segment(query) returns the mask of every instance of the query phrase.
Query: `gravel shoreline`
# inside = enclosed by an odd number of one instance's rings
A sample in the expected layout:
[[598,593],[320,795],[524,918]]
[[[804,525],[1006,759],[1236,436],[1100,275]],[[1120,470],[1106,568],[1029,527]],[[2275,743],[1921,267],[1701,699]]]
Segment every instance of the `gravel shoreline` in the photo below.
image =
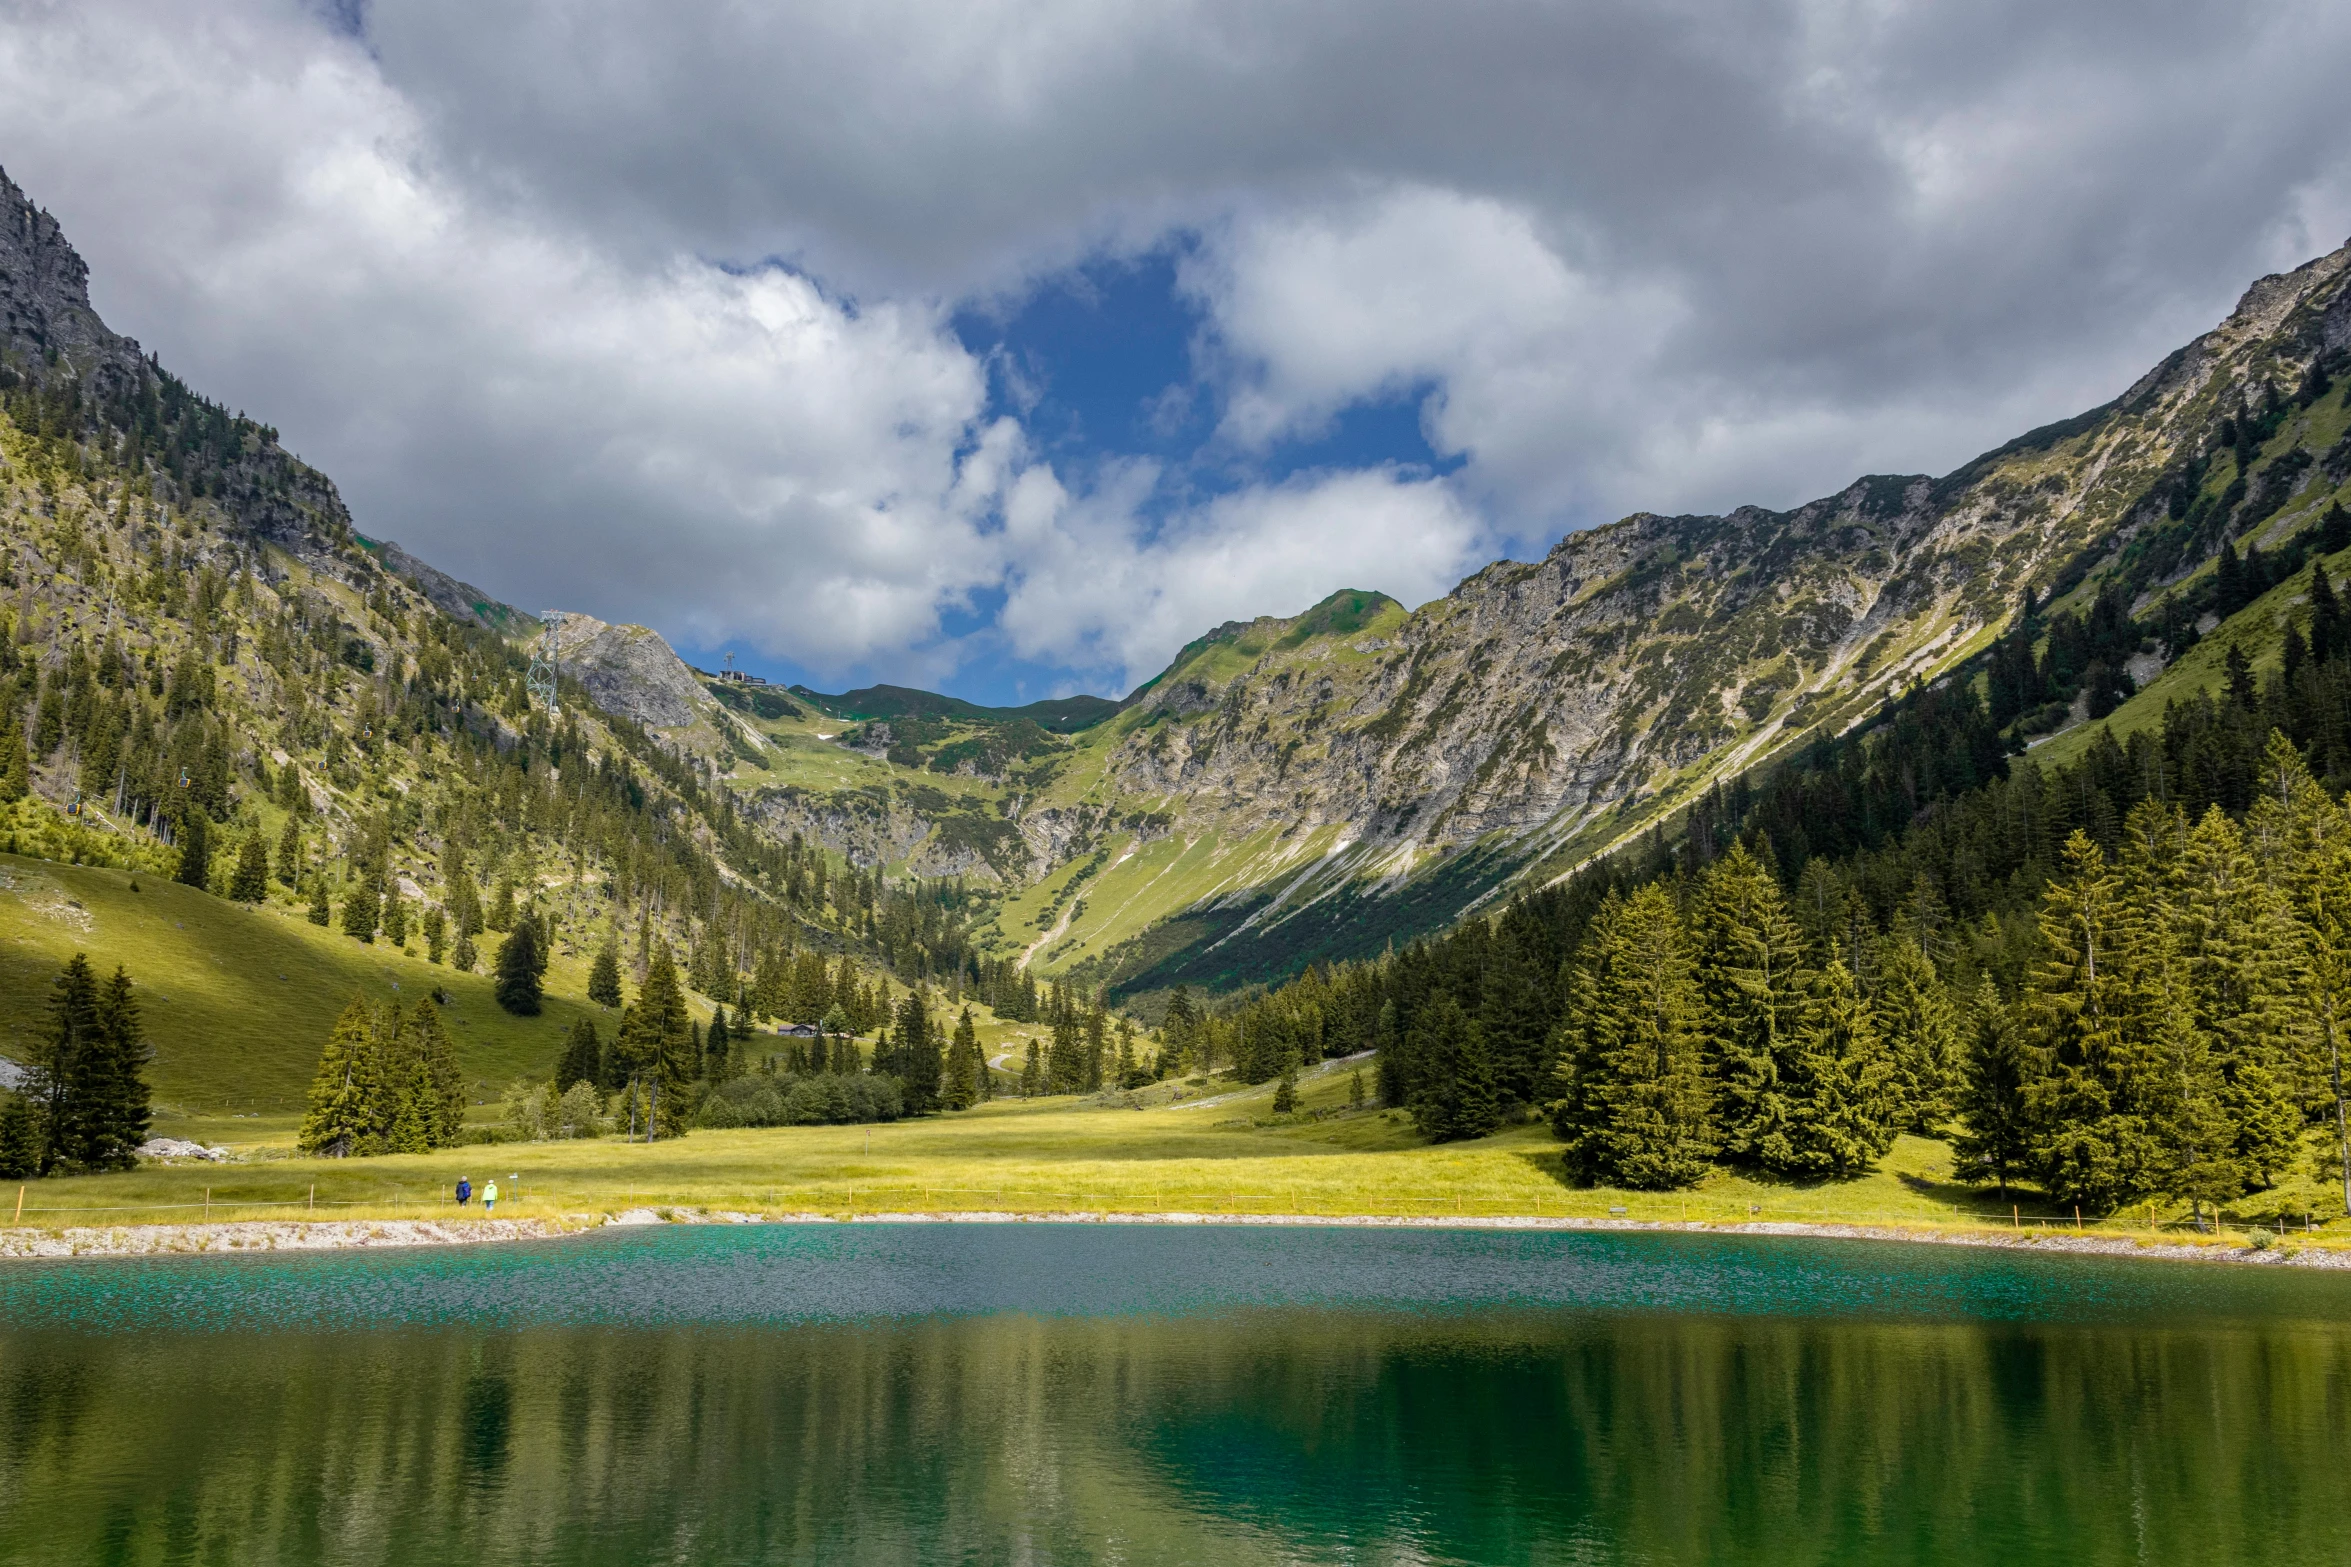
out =
[[[2297,1244],[2291,1236],[2260,1250],[2236,1240],[2192,1242],[2045,1231],[2012,1232],[1784,1221],[1714,1223],[1600,1218],[1472,1218],[1067,1211],[1063,1212],[893,1212],[855,1215],[853,1223],[1051,1223],[1543,1231],[1635,1231],[1878,1241],[2161,1260],[2351,1270],[2351,1250]],[[835,1213],[764,1215],[725,1210],[674,1207],[513,1219],[260,1221],[51,1229],[0,1228],[0,1259],[54,1259],[400,1248],[552,1239],[612,1227],[662,1224],[845,1222]]]

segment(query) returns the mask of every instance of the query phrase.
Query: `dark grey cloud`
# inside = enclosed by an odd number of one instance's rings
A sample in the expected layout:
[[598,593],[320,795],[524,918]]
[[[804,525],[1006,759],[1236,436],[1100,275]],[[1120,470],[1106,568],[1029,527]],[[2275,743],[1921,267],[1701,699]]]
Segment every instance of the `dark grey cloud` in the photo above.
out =
[[[2250,278],[2335,245],[2351,227],[2351,117],[2340,108],[2351,8],[2305,0],[2234,3],[1403,4],[1276,0],[742,7],[731,0],[573,0],[507,4],[0,2],[0,159],[62,217],[95,266],[101,305],[206,385],[271,416],[344,483],[364,521],[516,598],[648,618],[687,638],[745,637],[813,662],[938,678],[980,647],[1131,673],[1199,623],[1311,601],[1328,539],[1365,519],[1349,579],[1414,597],[1509,541],[1521,549],[1623,510],[1798,502],[1864,470],[1945,468],[2027,426],[2097,402],[2224,311]],[[1462,467],[1442,482],[1381,467],[1274,484],[1145,530],[1148,469],[1095,452],[1087,486],[1051,470],[986,399],[987,373],[943,325],[956,303],[1014,295],[1081,258],[1153,245],[1188,234],[1184,289],[1204,320],[1195,397],[1240,452],[1319,428],[1358,399],[1429,386],[1423,428]],[[999,587],[1011,595],[996,625],[966,645],[941,639],[940,610]]]

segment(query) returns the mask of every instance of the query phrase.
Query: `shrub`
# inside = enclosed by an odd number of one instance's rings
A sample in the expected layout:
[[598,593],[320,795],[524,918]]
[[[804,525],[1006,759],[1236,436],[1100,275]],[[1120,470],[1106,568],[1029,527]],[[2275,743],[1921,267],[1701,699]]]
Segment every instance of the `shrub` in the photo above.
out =
[[840,1124],[895,1121],[904,1114],[900,1086],[894,1077],[829,1073],[800,1076],[754,1074],[715,1086],[702,1103],[698,1124],[711,1128],[762,1127],[785,1125]]

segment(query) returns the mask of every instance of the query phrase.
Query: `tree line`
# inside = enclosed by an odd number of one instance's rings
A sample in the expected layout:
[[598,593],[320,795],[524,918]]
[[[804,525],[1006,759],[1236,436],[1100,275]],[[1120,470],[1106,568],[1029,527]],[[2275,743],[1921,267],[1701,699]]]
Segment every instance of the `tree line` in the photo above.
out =
[[140,1007],[127,971],[120,967],[102,981],[84,954],[76,952],[53,981],[23,1074],[13,1089],[0,1094],[0,1177],[14,1178],[131,1169],[151,1123],[150,1094],[143,1072],[149,1056]]
[[2025,1181],[2092,1212],[2153,1200],[2209,1205],[2274,1186],[2320,1146],[2332,1177],[2346,1176],[2336,1017],[2343,997],[2333,913],[2345,890],[2343,787],[2351,777],[2351,633],[2323,561],[2306,564],[2307,608],[2289,615],[2278,667],[2261,677],[2230,626],[2221,691],[2173,702],[2161,723],[2119,739],[2101,728],[2078,763],[2052,769],[2009,755],[1979,683],[1966,676],[1890,705],[1877,723],[1701,800],[1678,843],[1656,835],[1568,881],[1374,963],[1314,967],[1290,984],[1193,1021],[1170,1004],[1168,1043],[1260,1082],[1329,1056],[1377,1048],[1381,1091],[1437,1137],[1479,1135],[1516,1104],[1549,1116],[1583,1176],[1624,1185],[1683,1185],[1721,1163],[1804,1177],[1866,1170],[1903,1128],[1952,1135],[1965,1171],[1991,1184]]
[[433,999],[427,997],[405,1011],[395,1003],[375,1005],[355,997],[332,1025],[310,1088],[297,1143],[303,1152],[327,1158],[428,1151],[457,1142],[465,1105],[463,1075]]

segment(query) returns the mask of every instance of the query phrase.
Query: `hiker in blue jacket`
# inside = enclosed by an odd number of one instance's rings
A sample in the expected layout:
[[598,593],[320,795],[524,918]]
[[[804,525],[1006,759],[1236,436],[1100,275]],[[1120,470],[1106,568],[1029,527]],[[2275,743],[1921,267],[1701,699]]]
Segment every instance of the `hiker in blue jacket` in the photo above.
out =
[[473,1189],[468,1178],[461,1176],[455,1188],[455,1196],[457,1205],[462,1208],[468,1204],[471,1198]]

